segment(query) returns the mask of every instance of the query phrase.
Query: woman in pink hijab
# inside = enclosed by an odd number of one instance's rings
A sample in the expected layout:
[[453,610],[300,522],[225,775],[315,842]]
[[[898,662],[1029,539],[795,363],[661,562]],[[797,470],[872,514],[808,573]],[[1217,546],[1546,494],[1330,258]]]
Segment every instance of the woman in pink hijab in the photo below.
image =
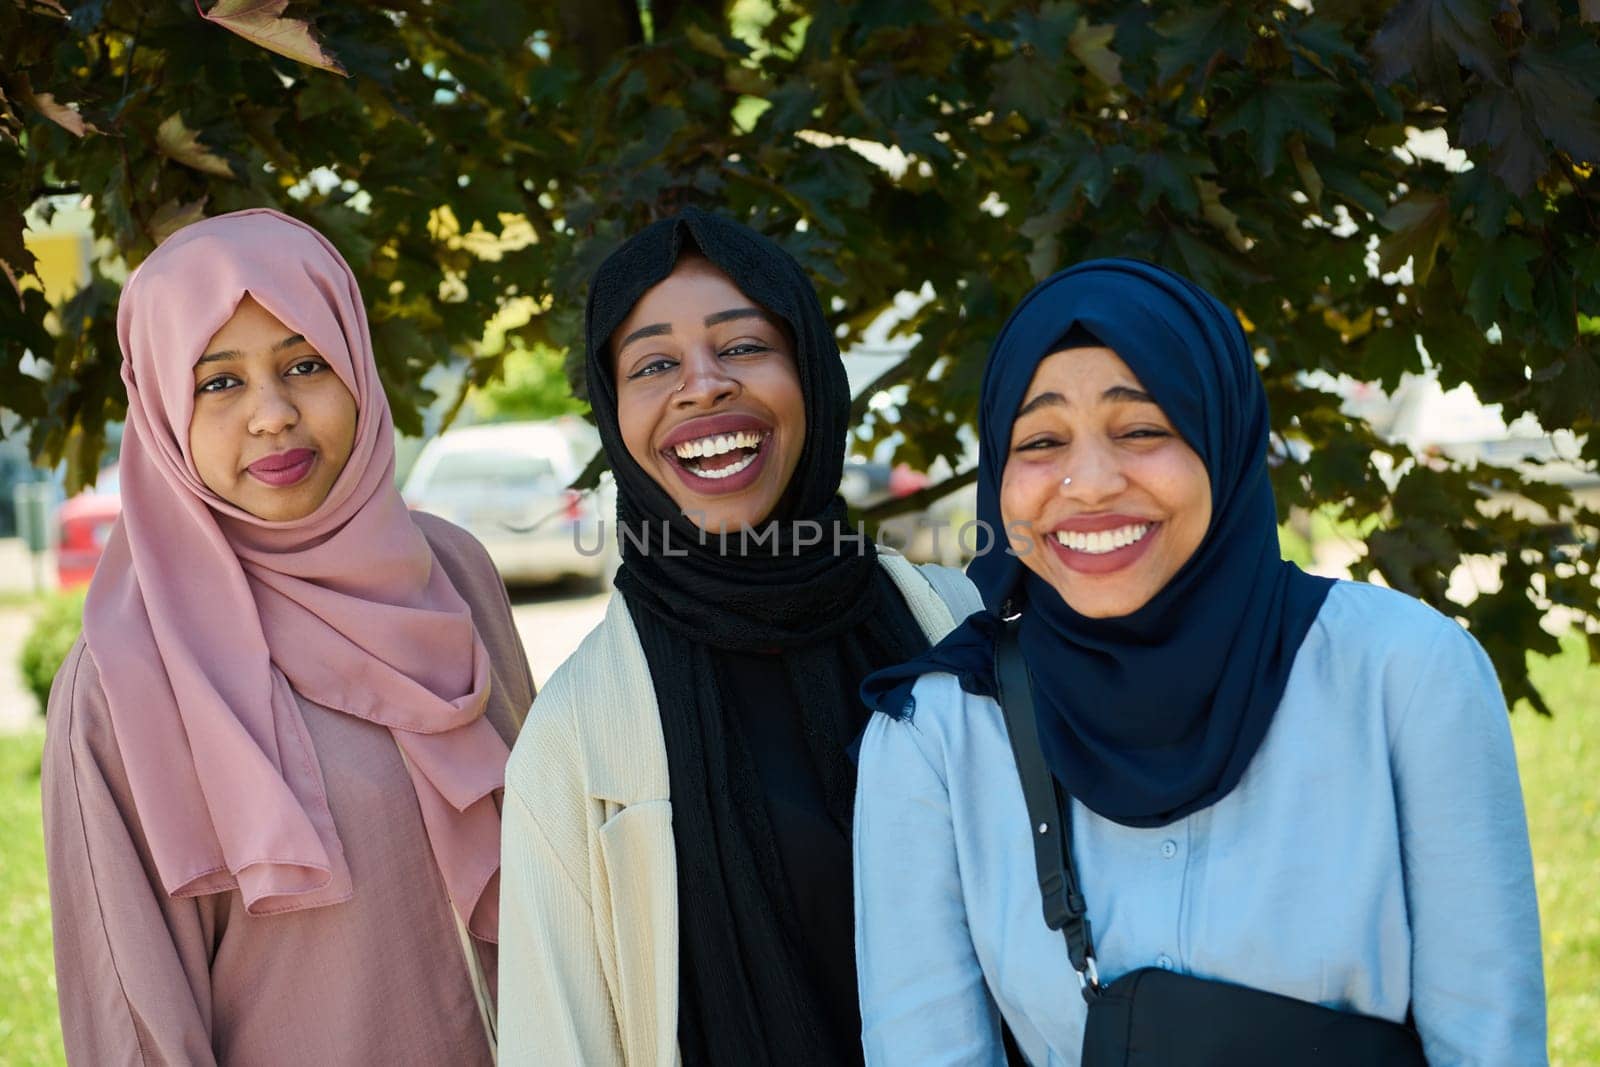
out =
[[50,698],[43,772],[45,823],[61,1016],[69,1060],[85,1064],[471,1064],[492,1062],[501,789],[506,755],[534,689],[502,586],[481,545],[435,517],[408,512],[394,485],[393,430],[356,281],[338,252],[316,231],[275,211],[251,210],[206,220],[176,233],[130,276],[117,316],[129,410],[120,459],[122,512],[87,597],[84,633],[60,669]]

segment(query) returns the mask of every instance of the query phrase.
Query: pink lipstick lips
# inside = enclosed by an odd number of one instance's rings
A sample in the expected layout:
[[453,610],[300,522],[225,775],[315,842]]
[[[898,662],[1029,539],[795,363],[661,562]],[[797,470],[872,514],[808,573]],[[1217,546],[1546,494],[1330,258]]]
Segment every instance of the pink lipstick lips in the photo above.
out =
[[251,476],[272,487],[288,487],[301,481],[309,473],[317,454],[313,449],[293,449],[257,460],[246,468]]
[[1077,517],[1058,524],[1046,537],[1047,545],[1071,570],[1088,574],[1108,574],[1130,566],[1148,551],[1161,524],[1153,520],[1118,513]]
[[772,430],[763,420],[741,414],[725,414],[691,420],[674,429],[662,443],[661,450],[678,476],[691,491],[710,496],[720,496],[744,490],[758,479],[767,459],[767,446]]

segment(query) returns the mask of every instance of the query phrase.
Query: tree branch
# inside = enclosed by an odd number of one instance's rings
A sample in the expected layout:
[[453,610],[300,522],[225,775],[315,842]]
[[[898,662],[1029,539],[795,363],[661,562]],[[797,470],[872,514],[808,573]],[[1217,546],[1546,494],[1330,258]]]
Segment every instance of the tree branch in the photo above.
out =
[[902,374],[908,370],[914,359],[914,354],[906,357],[881,373],[859,392],[851,405],[850,420],[852,425],[858,423],[862,419],[873,396],[884,389],[898,383]]
[[128,89],[136,55],[139,47],[146,16],[146,11],[141,9],[132,37],[125,61],[126,65],[120,91],[120,99],[125,100],[128,94]]
[[923,510],[944,497],[975,482],[978,474],[978,467],[974,466],[945,480],[909,494],[882,502],[860,513],[860,518],[869,524],[876,524],[893,517]]

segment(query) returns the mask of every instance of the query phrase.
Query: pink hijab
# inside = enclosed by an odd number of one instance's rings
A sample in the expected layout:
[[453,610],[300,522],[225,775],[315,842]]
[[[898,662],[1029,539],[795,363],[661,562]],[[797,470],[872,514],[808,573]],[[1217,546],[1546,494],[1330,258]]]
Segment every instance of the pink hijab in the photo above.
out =
[[[465,602],[441,568],[394,486],[394,435],[356,279],[337,251],[316,230],[272,210],[249,210],[193,223],[168,240],[128,278],[117,317],[129,406],[120,459],[122,512],[87,596],[84,633],[102,679],[133,798],[166,891],[181,898],[239,889],[250,914],[265,915],[338,903],[355,892],[296,696],[389,728],[404,756],[429,841],[453,907],[477,938],[497,939],[500,810],[507,747],[484,715],[489,687],[489,660]],[[358,423],[352,455],[323,504],[305,519],[270,523],[229,504],[204,486],[188,449],[195,362],[246,292],[319,351],[357,401]]]

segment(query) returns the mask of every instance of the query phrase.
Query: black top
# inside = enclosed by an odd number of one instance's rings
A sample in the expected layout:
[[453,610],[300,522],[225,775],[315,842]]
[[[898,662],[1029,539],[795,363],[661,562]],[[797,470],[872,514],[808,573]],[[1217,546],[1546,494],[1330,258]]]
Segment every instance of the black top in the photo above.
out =
[[[847,830],[840,827],[829,812],[821,781],[802,732],[801,711],[790,686],[781,657],[776,654],[726,653],[716,657],[726,692],[726,703],[755,767],[794,913],[806,937],[797,951],[824,1007],[833,1047],[854,1052],[856,1064],[862,1062],[860,1040],[861,1024],[854,953],[852,843]],[[864,730],[870,711],[850,694],[841,704],[855,711],[840,727],[840,736],[854,739]]]

